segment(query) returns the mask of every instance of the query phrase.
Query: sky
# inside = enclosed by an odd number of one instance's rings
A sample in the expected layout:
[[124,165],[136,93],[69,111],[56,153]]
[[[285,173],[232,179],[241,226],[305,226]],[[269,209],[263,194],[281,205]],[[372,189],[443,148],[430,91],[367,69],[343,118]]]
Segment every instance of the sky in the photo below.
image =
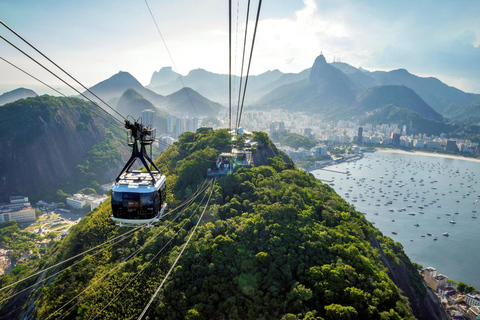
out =
[[[276,69],[285,72],[297,73],[311,66],[318,55],[322,52],[328,61],[340,61],[372,71],[381,70],[387,71],[402,68],[421,77],[436,77],[447,84],[467,92],[480,93],[480,0],[424,0],[420,1],[350,0],[263,0],[250,73],[257,74]],[[91,86],[121,71],[128,71],[144,85],[148,85],[153,72],[171,65],[174,71],[185,76],[190,70],[200,68],[217,73],[228,74],[228,1],[199,0],[147,0],[167,46],[162,41],[144,0],[84,0],[80,1],[26,0],[0,0],[0,19],[87,86]],[[233,73],[240,74],[240,69],[247,0],[233,1],[232,38],[232,53]],[[64,85],[33,62],[0,39],[0,57],[8,60],[56,88],[63,90]],[[0,60],[0,93],[22,86],[33,89],[40,94],[52,91]],[[37,54],[1,25],[0,34],[37,58]],[[250,43],[259,0],[251,0],[248,43]]]

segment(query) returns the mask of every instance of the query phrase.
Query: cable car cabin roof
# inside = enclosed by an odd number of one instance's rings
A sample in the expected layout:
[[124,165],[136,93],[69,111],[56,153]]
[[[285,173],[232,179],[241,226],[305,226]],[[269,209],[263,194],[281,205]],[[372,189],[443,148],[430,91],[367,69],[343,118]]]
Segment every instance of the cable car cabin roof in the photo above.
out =
[[147,172],[143,172],[139,170],[132,170],[132,172],[127,172],[122,174],[118,182],[113,185],[112,191],[119,192],[149,193],[159,189],[165,182],[166,177],[157,171],[151,171],[155,179],[155,185],[153,182],[151,175]]

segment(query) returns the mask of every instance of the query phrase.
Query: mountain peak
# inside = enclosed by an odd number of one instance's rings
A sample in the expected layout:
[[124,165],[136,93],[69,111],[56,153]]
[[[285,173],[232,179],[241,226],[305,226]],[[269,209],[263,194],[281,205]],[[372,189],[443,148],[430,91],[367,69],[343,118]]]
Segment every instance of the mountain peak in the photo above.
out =
[[173,71],[171,66],[167,66],[169,67],[163,67],[157,72],[155,71],[152,75],[151,80],[149,86],[151,87],[162,86],[167,84],[173,81],[177,80],[180,75],[174,71]]
[[32,97],[36,97],[37,95],[34,91],[29,89],[23,88],[18,88],[11,91],[0,94],[0,105],[1,105],[15,101],[20,99]]
[[408,70],[401,68],[399,69],[393,70],[390,72],[404,75],[410,75],[410,72],[409,74]]
[[326,60],[323,54],[321,54],[315,59],[314,66],[316,65],[327,64]]
[[316,59],[310,71],[309,84],[321,84],[326,85],[327,83],[339,85],[345,85],[349,87],[351,86],[350,80],[347,77],[343,72],[331,65],[327,63],[325,57],[321,53]]

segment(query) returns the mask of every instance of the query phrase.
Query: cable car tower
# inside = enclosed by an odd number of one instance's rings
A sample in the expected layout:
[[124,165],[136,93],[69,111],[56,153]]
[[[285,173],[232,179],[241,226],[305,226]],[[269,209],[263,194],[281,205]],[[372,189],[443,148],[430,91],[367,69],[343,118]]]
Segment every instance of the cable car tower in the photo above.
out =
[[[125,119],[125,127],[127,130],[127,135],[128,145],[132,147],[132,155],[116,179],[112,189],[112,219],[117,225],[124,226],[133,226],[141,224],[145,224],[149,226],[160,219],[167,206],[166,199],[166,189],[165,185],[166,177],[162,174],[146,152],[146,146],[151,146],[155,139],[156,128],[147,127],[136,121],[133,123]],[[139,170],[130,170],[138,158],[145,168],[147,172]],[[149,166],[150,165],[156,170],[151,170]]]

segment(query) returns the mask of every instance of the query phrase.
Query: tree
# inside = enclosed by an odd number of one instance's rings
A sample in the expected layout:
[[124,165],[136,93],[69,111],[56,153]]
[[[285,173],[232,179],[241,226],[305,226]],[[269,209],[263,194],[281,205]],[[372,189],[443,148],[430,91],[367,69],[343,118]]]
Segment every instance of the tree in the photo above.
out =
[[465,288],[465,292],[466,294],[471,293],[475,291],[475,288],[472,286],[467,285]]
[[287,134],[281,136],[280,138],[280,142],[285,145],[289,146],[296,149],[302,148],[309,149],[313,148],[315,146],[315,142],[311,139],[302,135],[294,133],[285,133]]
[[342,320],[347,320],[356,319],[358,315],[357,311],[352,307],[350,306],[344,306],[337,304],[332,304],[325,307],[327,319]]
[[458,282],[457,287],[457,291],[464,293],[467,286],[468,285],[462,282]]
[[56,238],[57,234],[54,232],[49,232],[49,233],[45,235],[45,239],[46,238],[50,240],[52,240]]

